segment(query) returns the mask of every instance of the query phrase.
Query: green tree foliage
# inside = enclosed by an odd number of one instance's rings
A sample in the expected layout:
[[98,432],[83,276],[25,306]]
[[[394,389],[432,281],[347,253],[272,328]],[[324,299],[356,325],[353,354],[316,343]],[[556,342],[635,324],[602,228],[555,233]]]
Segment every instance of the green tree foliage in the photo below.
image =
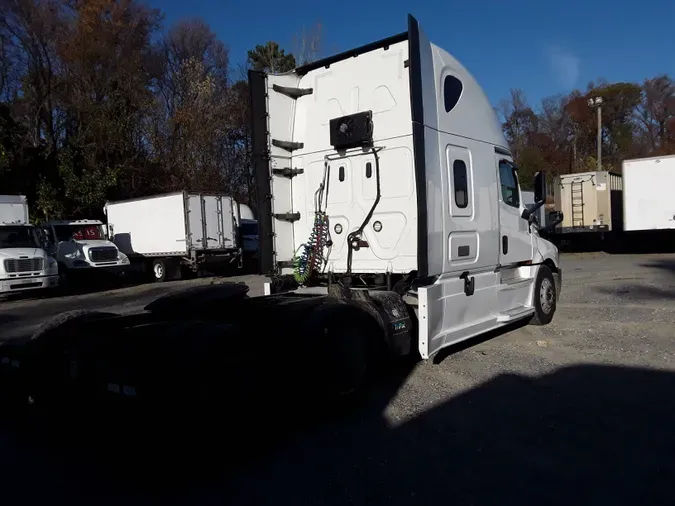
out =
[[271,73],[282,73],[292,70],[296,65],[295,57],[291,54],[287,54],[276,42],[270,41],[263,45],[258,45],[253,49],[248,51],[248,62],[253,70],[259,70]]

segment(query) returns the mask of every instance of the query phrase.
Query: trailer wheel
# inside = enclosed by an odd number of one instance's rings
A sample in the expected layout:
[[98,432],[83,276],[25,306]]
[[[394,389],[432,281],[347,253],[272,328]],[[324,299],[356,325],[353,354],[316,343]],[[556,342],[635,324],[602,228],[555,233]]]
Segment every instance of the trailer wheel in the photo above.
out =
[[179,260],[170,258],[157,258],[152,261],[151,268],[152,277],[155,282],[161,282],[181,279],[181,268]]
[[164,259],[154,259],[151,266],[151,270],[154,282],[162,282],[166,281],[167,277],[167,261]]
[[533,302],[535,313],[529,323],[533,325],[546,325],[551,322],[555,313],[557,306],[557,297],[554,277],[549,267],[545,265],[540,265],[535,283],[533,298]]

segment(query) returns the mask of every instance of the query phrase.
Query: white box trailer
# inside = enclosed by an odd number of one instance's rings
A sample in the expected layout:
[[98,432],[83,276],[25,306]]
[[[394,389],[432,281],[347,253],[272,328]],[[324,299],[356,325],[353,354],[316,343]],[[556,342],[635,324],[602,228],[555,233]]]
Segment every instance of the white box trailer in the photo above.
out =
[[624,232],[671,230],[675,229],[675,199],[673,195],[675,188],[675,155],[668,156],[625,160],[622,167],[624,184],[623,195],[623,210]]
[[239,212],[237,203],[230,197],[222,194],[183,191],[172,193],[106,203],[105,210],[109,234],[116,246],[134,262],[142,262],[150,268],[156,282],[181,277],[181,267],[187,267],[194,272],[207,265],[220,262],[232,262],[242,256],[238,231]]

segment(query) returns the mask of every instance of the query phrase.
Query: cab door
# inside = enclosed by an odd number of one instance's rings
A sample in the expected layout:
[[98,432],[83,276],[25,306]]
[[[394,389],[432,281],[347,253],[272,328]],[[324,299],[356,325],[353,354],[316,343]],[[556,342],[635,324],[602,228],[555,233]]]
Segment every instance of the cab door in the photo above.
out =
[[502,155],[497,155],[497,164],[499,187],[499,204],[500,238],[499,246],[500,250],[500,265],[505,266],[532,259],[533,251],[533,244],[528,221],[521,217],[524,207],[521,196],[518,178],[517,170],[512,161]]

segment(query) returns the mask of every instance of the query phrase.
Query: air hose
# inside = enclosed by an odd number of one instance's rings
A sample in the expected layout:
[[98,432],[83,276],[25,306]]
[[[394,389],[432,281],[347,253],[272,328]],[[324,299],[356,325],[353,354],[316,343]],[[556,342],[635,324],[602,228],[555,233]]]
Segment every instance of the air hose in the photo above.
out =
[[[307,242],[299,247],[294,257],[294,275],[295,281],[301,284],[306,283],[314,272],[320,270],[324,261],[324,250],[329,244],[329,222],[327,214],[321,211],[316,211],[314,223],[310,236]],[[301,250],[303,250],[299,257],[297,253]]]
[[[313,227],[308,240],[305,244],[300,245],[293,258],[294,274],[294,280],[300,284],[305,284],[310,278],[314,272],[320,270],[326,261],[324,254],[325,248],[330,248],[332,242],[330,238],[329,223],[328,215],[323,210],[324,189],[325,189],[329,171],[328,159],[324,159],[324,173],[322,182],[314,195],[315,215]],[[303,252],[298,256],[299,251]]]

